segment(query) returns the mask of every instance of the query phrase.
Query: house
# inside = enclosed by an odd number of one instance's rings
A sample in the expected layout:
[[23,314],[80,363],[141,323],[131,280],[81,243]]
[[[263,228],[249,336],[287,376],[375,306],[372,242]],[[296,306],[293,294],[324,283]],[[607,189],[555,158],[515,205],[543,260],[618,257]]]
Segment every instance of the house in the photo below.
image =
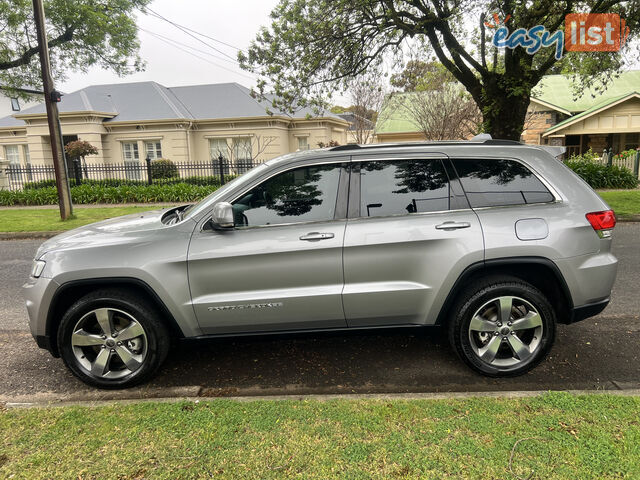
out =
[[375,122],[361,115],[351,112],[337,113],[336,115],[345,120],[350,124],[347,133],[347,144],[365,144],[374,143],[375,139]]
[[[0,118],[2,118],[21,112],[42,102],[42,92],[32,88],[9,89],[0,85]],[[0,152],[0,155],[6,159],[12,164],[20,163],[20,158],[29,160],[29,151],[26,144],[10,144]]]
[[[346,144],[348,122],[330,113],[319,117],[313,117],[311,111],[302,110],[291,116],[281,112],[266,112],[271,102],[262,102],[252,96],[250,90],[236,83],[197,85],[168,88],[155,82],[94,85],[63,96],[59,104],[60,120],[64,143],[78,139],[87,141],[97,147],[99,153],[85,159],[91,163],[139,163],[147,158],[152,160],[163,158],[178,162],[204,162],[222,156],[233,162],[249,161],[262,162],[283,154],[315,146],[319,142],[327,143],[332,140],[340,144]],[[0,118],[0,145],[8,159],[11,153],[11,163],[44,165],[53,164],[45,106],[40,104]]]
[[27,87],[15,89],[10,89],[0,85],[0,118],[17,113],[36,105],[42,102],[41,93],[43,92],[31,87]]
[[[640,147],[640,70],[621,73],[618,78],[613,79],[604,92],[600,92],[593,88],[587,90],[578,98],[574,98],[571,78],[563,75],[547,75],[533,91],[521,139],[524,143],[533,144],[566,145],[568,154],[581,153],[591,148],[595,153],[601,153],[606,148],[615,152]],[[400,142],[424,140],[424,136],[410,116],[408,108],[402,108],[401,102],[411,101],[411,92],[388,97],[383,106],[376,127],[377,142]]]
[[616,152],[640,147],[640,70],[621,73],[618,78],[612,79],[605,91],[600,92],[593,88],[585,90],[580,97],[575,98],[570,77],[559,75],[545,76],[539,85],[534,89],[523,138],[526,143],[566,145],[568,155],[584,153],[590,148],[597,153],[601,153],[606,148]]

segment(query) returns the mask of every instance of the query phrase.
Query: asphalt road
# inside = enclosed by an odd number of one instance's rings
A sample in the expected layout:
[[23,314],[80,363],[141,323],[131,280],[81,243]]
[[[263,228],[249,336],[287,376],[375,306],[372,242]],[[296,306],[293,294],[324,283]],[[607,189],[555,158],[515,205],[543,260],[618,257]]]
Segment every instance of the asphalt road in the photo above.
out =
[[[609,307],[600,316],[569,326],[559,326],[556,343],[548,359],[531,372],[521,377],[499,380],[485,378],[467,369],[449,348],[444,333],[438,330],[323,335],[229,339],[183,344],[174,349],[157,377],[141,389],[201,385],[203,395],[218,396],[227,395],[305,393],[345,393],[483,391],[640,388],[640,223],[622,223],[615,230],[614,251],[620,260],[618,275]],[[24,395],[39,392],[79,395],[89,390],[65,369],[62,361],[37,348],[29,333],[20,287],[29,272],[32,257],[40,241],[0,241],[0,396]]]

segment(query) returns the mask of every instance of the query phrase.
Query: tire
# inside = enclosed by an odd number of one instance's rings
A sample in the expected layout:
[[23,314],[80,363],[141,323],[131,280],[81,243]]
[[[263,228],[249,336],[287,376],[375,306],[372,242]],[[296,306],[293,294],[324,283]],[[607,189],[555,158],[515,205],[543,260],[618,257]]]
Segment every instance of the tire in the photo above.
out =
[[508,377],[522,375],[536,366],[545,358],[552,346],[555,337],[556,315],[551,303],[540,290],[519,279],[511,277],[493,277],[476,282],[465,289],[451,311],[449,322],[449,341],[456,352],[466,364],[476,371],[490,377]]
[[88,385],[104,389],[119,389],[131,387],[149,379],[156,373],[168,354],[170,342],[168,332],[157,309],[150,302],[117,289],[105,289],[90,293],[73,304],[64,315],[58,330],[57,340],[62,359],[73,374]]

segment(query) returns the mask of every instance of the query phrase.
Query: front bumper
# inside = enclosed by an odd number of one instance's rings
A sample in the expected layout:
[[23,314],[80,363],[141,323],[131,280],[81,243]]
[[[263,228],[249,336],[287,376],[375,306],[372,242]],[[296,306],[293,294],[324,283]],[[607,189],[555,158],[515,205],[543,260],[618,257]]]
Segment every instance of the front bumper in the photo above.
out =
[[36,278],[30,277],[26,283],[22,287],[24,296],[26,300],[26,306],[29,318],[29,324],[31,333],[40,348],[46,349],[54,355],[56,350],[48,331],[47,324],[49,309],[56,290],[60,285],[53,280],[43,277]]

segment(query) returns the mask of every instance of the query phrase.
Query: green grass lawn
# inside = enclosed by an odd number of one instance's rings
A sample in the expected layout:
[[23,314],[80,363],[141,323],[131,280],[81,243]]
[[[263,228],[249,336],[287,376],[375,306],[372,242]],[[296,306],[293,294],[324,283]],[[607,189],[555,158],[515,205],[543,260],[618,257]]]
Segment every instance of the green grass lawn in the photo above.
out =
[[134,479],[223,478],[256,479],[307,478],[371,479],[407,478],[512,479],[521,478],[554,479],[591,479],[640,478],[640,398],[603,395],[576,396],[555,393],[526,399],[404,400],[258,401],[242,402],[223,400],[194,403],[139,403],[108,406],[12,410],[0,412],[0,478]]
[[604,190],[598,191],[599,195],[612,207],[618,217],[622,218],[632,216],[636,216],[640,215],[640,190],[636,189],[637,190]]
[[74,214],[75,218],[64,221],[60,220],[59,209],[6,209],[0,210],[0,232],[58,231],[69,230],[84,225],[106,219],[132,213],[141,212],[157,208],[153,206],[145,207],[133,207],[74,208]]

